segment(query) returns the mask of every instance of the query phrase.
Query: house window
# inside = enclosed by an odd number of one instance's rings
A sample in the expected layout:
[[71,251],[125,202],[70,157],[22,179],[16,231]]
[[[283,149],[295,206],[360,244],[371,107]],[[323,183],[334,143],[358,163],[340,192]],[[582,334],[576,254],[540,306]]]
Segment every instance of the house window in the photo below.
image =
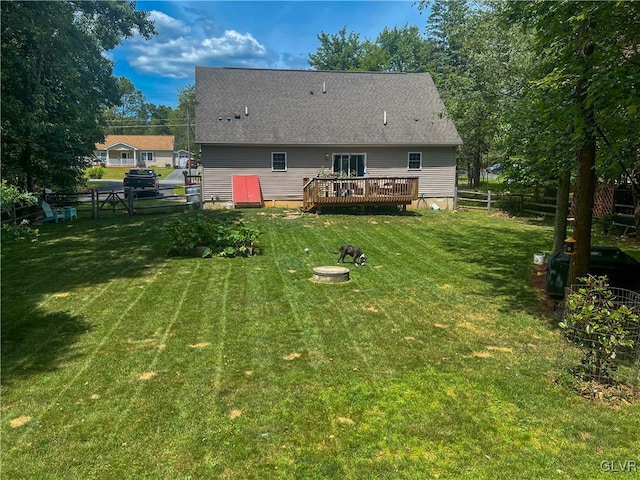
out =
[[272,152],[271,156],[272,166],[272,171],[287,171],[287,154],[283,152]]
[[153,162],[154,160],[154,153],[152,152],[142,152],[141,155],[141,160],[144,162]]
[[106,165],[107,157],[107,152],[105,151],[99,151],[98,154],[99,159],[101,163],[105,163]]
[[333,153],[333,173],[340,176],[357,176],[359,177],[364,176],[366,169],[366,155],[363,153]]
[[422,168],[422,152],[409,152],[408,157],[408,170],[421,170]]

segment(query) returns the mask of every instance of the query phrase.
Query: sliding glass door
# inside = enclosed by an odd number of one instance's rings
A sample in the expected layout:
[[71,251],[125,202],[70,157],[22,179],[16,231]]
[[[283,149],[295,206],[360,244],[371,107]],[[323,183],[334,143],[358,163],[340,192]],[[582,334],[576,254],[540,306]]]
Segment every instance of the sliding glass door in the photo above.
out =
[[362,153],[333,153],[333,173],[342,176],[357,176],[359,177],[364,176],[366,169],[366,154]]

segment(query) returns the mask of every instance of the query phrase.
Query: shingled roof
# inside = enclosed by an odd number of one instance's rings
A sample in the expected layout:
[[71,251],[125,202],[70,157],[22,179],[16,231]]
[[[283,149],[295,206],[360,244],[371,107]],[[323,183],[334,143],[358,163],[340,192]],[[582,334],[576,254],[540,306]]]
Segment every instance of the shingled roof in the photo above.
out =
[[152,150],[173,151],[175,142],[175,137],[172,135],[107,135],[103,143],[97,143],[95,148],[98,150],[104,150],[117,144],[122,143],[141,150]]
[[373,145],[377,146],[400,145],[461,145],[462,141],[453,123],[443,115],[444,107],[429,73],[389,73],[196,67],[196,143],[204,144],[281,145]]

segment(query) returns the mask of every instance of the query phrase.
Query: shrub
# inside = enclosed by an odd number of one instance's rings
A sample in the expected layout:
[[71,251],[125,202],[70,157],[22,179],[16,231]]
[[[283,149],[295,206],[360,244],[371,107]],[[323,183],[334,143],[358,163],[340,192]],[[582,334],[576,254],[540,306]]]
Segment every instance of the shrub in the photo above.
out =
[[37,242],[40,234],[39,230],[31,226],[28,220],[24,219],[20,224],[14,225],[6,224],[2,226],[2,241],[12,240],[15,241],[28,239],[32,242]]
[[38,196],[32,193],[23,191],[15,185],[9,185],[4,179],[0,184],[0,194],[2,210],[6,213],[10,214],[15,203],[16,206],[32,206],[38,204]]
[[616,368],[613,362],[616,356],[616,351],[620,348],[633,346],[634,341],[628,338],[630,334],[628,327],[630,322],[635,320],[639,317],[626,305],[615,306],[614,301],[614,296],[607,282],[607,277],[598,277],[590,275],[579,280],[585,283],[579,287],[577,291],[569,294],[566,299],[566,310],[565,319],[558,324],[568,339],[579,346],[583,350],[584,354],[581,364],[575,371],[576,375],[584,380],[611,381]]
[[197,248],[202,247],[201,257],[206,257],[215,255],[228,257],[239,256],[247,256],[253,254],[253,243],[260,232],[254,228],[243,225],[241,221],[227,217],[223,218],[207,217],[200,214],[194,216],[176,218],[165,224],[165,228],[169,236],[169,254],[191,256],[195,254]]
[[99,166],[95,166],[88,169],[87,174],[88,178],[93,179],[100,179],[103,177],[105,169],[103,167]]

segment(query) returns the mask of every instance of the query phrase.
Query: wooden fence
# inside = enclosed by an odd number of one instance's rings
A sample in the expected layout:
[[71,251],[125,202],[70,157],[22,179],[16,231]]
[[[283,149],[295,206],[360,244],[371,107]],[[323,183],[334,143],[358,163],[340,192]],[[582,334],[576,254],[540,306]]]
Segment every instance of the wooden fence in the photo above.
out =
[[[494,210],[500,210],[510,212],[517,215],[532,215],[548,217],[554,217],[556,213],[556,198],[531,194],[513,193],[501,193],[489,191],[485,192],[469,190],[457,190],[455,202],[456,208],[477,209],[486,210],[489,214]],[[624,229],[625,234],[635,229],[633,211],[633,205],[614,203],[612,207],[611,218],[612,225]]]
[[555,197],[538,196],[532,194],[510,193],[501,193],[489,191],[457,190],[457,194],[456,201],[457,207],[463,207],[469,209],[482,209],[491,214],[492,209],[497,209],[509,211],[519,214],[531,214],[543,216],[555,216]]
[[200,185],[189,185],[184,188],[184,193],[176,193],[177,187],[166,187],[159,190],[158,195],[150,196],[143,195],[131,189],[106,191],[92,190],[91,195],[91,209],[92,215],[95,219],[107,212],[114,214],[119,213],[126,215],[137,215],[152,211],[183,209],[192,206],[201,209],[203,204]]
[[[46,195],[44,199],[54,209],[61,209],[65,207],[75,207],[80,216],[90,216],[94,218],[110,214],[123,215],[137,215],[161,210],[171,211],[194,208],[201,209],[203,202],[201,191],[201,186],[196,184],[183,187],[171,187],[161,188],[157,196],[140,196],[130,188],[129,191],[122,190],[101,191],[97,189],[81,193],[70,193],[58,192]],[[44,216],[40,205],[31,207],[13,207],[11,214],[2,216],[2,223],[9,223],[16,224],[26,219],[31,223],[39,220]]]

